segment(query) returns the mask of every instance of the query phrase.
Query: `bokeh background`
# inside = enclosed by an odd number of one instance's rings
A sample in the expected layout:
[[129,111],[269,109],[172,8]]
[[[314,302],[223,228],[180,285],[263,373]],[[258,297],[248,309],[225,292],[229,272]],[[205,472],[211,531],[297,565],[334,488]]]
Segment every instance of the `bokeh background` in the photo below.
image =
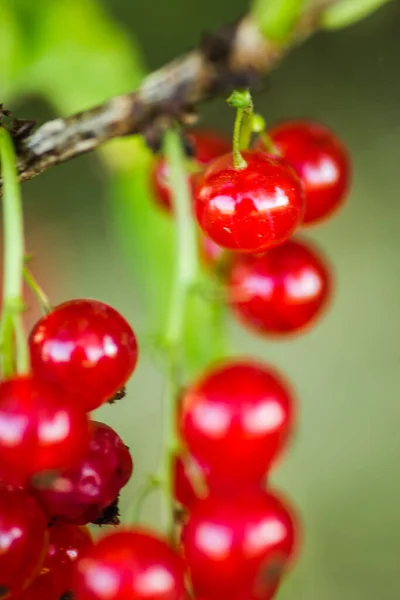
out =
[[[400,152],[400,2],[394,1],[368,19],[342,31],[320,34],[292,53],[270,78],[265,90],[255,95],[256,106],[269,123],[285,117],[311,116],[333,127],[350,148],[354,165],[354,184],[347,204],[337,218],[303,233],[318,242],[330,259],[336,275],[336,294],[329,312],[318,326],[299,338],[272,342],[253,336],[231,321],[228,325],[232,348],[269,360],[292,380],[299,399],[299,424],[291,449],[271,479],[291,497],[304,525],[303,553],[278,598],[293,600],[395,600],[400,598],[399,558],[400,554],[400,397],[400,202],[399,198]],[[115,426],[133,452],[136,468],[132,484],[123,492],[123,514],[150,473],[155,470],[161,447],[163,376],[151,343],[155,327],[144,288],[153,289],[153,307],[167,302],[160,289],[148,287],[148,272],[158,259],[160,279],[169,276],[167,241],[160,243],[159,232],[171,229],[166,216],[156,213],[143,189],[143,178],[133,185],[114,180],[94,154],[63,165],[23,186],[28,232],[28,251],[36,256],[32,267],[49,293],[53,304],[68,298],[86,296],[99,298],[121,309],[139,333],[142,349],[139,367],[130,384],[126,400],[98,411],[98,417]],[[127,0],[38,1],[33,8],[27,0],[0,0],[0,92],[18,116],[44,120],[56,114],[84,108],[115,93],[133,89],[145,69],[153,69],[192,47],[204,29],[212,29],[245,13],[247,1],[181,0],[138,2]],[[233,120],[232,112],[221,99],[201,108],[202,123],[229,133]],[[146,523],[155,524],[160,509],[156,495],[147,502],[143,515]],[[32,306],[31,319],[39,313]],[[124,150],[116,158],[124,161]]]

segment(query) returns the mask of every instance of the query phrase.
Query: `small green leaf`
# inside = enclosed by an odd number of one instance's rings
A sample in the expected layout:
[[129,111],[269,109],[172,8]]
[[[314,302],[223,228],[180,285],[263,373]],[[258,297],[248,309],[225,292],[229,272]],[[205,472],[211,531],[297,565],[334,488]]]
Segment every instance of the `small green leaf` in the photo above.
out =
[[12,94],[14,85],[16,81],[21,75],[25,62],[25,58],[23,38],[22,32],[16,14],[2,1],[0,1],[0,83],[1,97],[0,102],[7,102]]
[[305,0],[255,0],[252,12],[263,33],[271,40],[280,43],[285,42],[291,31],[305,3]]
[[36,36],[37,42],[33,64],[29,74],[30,81],[35,82],[38,92],[45,95],[56,107],[58,111],[65,113],[83,110],[102,102],[112,96],[135,89],[143,76],[144,72],[139,50],[128,35],[95,0],[53,0],[43,12]]
[[391,0],[342,0],[342,1],[332,6],[325,11],[322,20],[322,26],[327,29],[337,29],[346,27],[353,24],[375,12],[379,8],[389,2]]

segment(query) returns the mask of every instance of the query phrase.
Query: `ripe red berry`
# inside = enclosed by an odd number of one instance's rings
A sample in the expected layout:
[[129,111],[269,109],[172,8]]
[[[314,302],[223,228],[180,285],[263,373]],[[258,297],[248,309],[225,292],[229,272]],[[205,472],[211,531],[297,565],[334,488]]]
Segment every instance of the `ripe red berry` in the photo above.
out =
[[308,243],[291,240],[277,248],[259,256],[241,255],[233,255],[231,263],[230,279],[228,284],[229,300],[239,319],[246,325],[261,333],[269,335],[293,333],[312,323],[321,315],[329,300],[331,289],[331,279],[329,267],[317,249]]
[[323,125],[314,122],[298,120],[285,122],[272,129],[269,133],[276,148],[282,157],[286,159],[296,170],[303,184],[305,192],[305,211],[303,220],[304,224],[311,224],[331,215],[342,203],[348,191],[350,180],[350,160],[347,150],[335,134]]
[[[51,518],[75,524],[84,524],[95,521],[100,518],[104,510],[113,503],[132,475],[133,465],[129,451],[115,431],[107,425],[99,422],[92,422],[92,433],[88,449],[82,460],[71,469],[62,471],[51,480],[47,479],[37,482],[35,487],[31,489],[45,513]],[[111,521],[118,515],[108,515]]]
[[206,476],[200,465],[191,456],[179,456],[175,459],[174,470],[174,494],[177,501],[183,506],[188,509],[192,507],[199,497],[206,495],[208,487],[206,483]]
[[242,169],[235,169],[233,165],[233,155],[229,153],[213,161],[206,169],[196,184],[195,197],[197,218],[202,229],[215,243],[227,249],[256,253],[264,251],[282,243],[290,237],[302,219],[304,198],[300,181],[292,168],[282,160],[262,152],[247,151],[242,154],[248,165]]
[[295,520],[290,511],[276,496],[259,489],[223,494],[212,494],[207,498],[196,503],[184,527],[182,537],[185,557],[190,570],[192,581],[196,592],[209,598],[224,598],[262,600],[272,591],[293,553],[295,542]]
[[183,600],[184,594],[184,565],[180,556],[161,539],[150,533],[140,530],[125,530],[104,537],[77,562],[74,590],[77,600]]
[[207,236],[201,233],[199,237],[199,254],[203,264],[207,267],[214,268],[220,266],[224,260],[229,256],[224,248],[218,245],[212,240]]
[[60,600],[63,594],[67,593],[71,589],[73,569],[75,561],[79,558],[81,554],[89,549],[93,544],[90,534],[86,527],[79,527],[71,525],[59,524],[55,524],[49,528],[50,535],[49,544],[46,557],[40,573],[26,590],[22,594],[18,596],[18,600]]
[[14,482],[22,482],[32,475],[48,470],[67,468],[76,463],[86,451],[89,436],[88,417],[70,398],[66,399],[61,392],[32,376],[18,376],[2,382],[0,386],[0,463],[3,476]]
[[[192,146],[194,160],[201,165],[205,165],[215,158],[230,151],[231,141],[218,134],[210,131],[201,130],[188,132],[186,136],[190,145]],[[168,182],[168,167],[166,159],[162,157],[154,159],[151,176],[151,181],[155,198],[161,207],[170,211],[172,207],[170,192]]]
[[113,308],[99,301],[83,299],[66,302],[57,307],[37,323],[30,335],[30,345],[32,368],[40,377],[56,385],[74,398],[78,398],[83,409],[89,411],[94,409],[115,395],[118,390],[124,386],[136,366],[138,350],[135,335],[126,320]]
[[294,408],[290,390],[277,373],[261,363],[232,361],[221,364],[207,373],[187,390],[183,396],[180,419],[180,429],[181,435],[190,452],[206,470],[210,480],[214,479],[227,484],[233,482],[258,483],[286,443],[292,428]]
[[[31,497],[24,491],[0,486],[0,597],[4,598],[11,594],[15,594],[26,588],[39,572],[42,566],[48,546],[48,539],[47,522],[35,499]],[[25,459],[29,461],[29,456]]]

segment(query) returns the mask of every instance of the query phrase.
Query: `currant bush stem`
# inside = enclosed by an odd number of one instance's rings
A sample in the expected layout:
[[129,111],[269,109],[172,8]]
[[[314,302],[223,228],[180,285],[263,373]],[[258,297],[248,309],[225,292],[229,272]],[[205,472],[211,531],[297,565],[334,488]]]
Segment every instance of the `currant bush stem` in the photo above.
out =
[[51,306],[48,297],[33,275],[29,268],[25,264],[23,272],[24,277],[25,281],[31,290],[33,291],[37,298],[44,314],[48,314],[51,310]]
[[185,157],[179,132],[172,129],[166,133],[164,140],[164,151],[167,161],[176,228],[176,249],[175,270],[165,331],[165,344],[167,349],[168,367],[168,377],[164,421],[164,443],[161,473],[161,484],[164,492],[163,513],[163,524],[168,535],[173,535],[174,523],[174,499],[172,462],[178,447],[178,442],[176,428],[176,415],[177,403],[181,387],[182,348],[188,302],[196,286],[200,271],[198,262],[196,230],[192,212],[191,193],[185,165]]
[[23,332],[21,314],[24,307],[22,298],[24,259],[24,239],[22,202],[18,180],[14,148],[11,136],[4,127],[0,127],[0,151],[2,175],[4,189],[3,204],[3,236],[4,260],[3,287],[3,302],[0,329],[0,360],[3,378],[11,375],[14,370],[14,345],[15,341],[16,363],[18,373],[25,373],[29,371],[29,357],[26,340]]

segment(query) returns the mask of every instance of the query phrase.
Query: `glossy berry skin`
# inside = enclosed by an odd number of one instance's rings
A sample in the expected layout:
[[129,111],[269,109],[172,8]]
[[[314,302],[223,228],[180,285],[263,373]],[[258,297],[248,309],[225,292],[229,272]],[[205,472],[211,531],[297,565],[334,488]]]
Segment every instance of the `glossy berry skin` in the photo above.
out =
[[227,262],[229,256],[225,249],[218,245],[214,242],[207,236],[202,233],[199,237],[199,255],[203,265],[206,267],[214,269],[220,267],[222,264]]
[[99,518],[103,510],[113,502],[131,477],[133,469],[133,463],[128,449],[114,430],[106,424],[93,421],[92,426],[92,433],[88,449],[82,460],[71,469],[62,471],[51,480],[40,481],[31,490],[44,511],[50,518],[75,524],[85,524],[94,521]]
[[40,573],[26,590],[20,595],[18,595],[18,600],[60,600],[61,596],[71,589],[74,564],[81,554],[88,550],[93,544],[90,534],[87,528],[70,525],[60,524],[54,524],[49,529],[50,538],[46,557]]
[[271,138],[279,154],[289,162],[296,170],[303,184],[305,192],[305,211],[303,220],[304,224],[313,224],[331,215],[343,202],[347,194],[350,182],[350,161],[348,153],[343,144],[331,130],[316,122],[298,120],[300,121],[289,121],[278,125],[269,132]]
[[141,530],[124,530],[104,537],[78,561],[73,589],[77,600],[184,600],[184,566],[182,558],[163,540],[148,532]]
[[0,486],[0,597],[4,598],[11,594],[16,594],[28,586],[39,572],[42,566],[48,546],[48,532],[46,519],[35,500],[22,490],[9,487]]
[[180,420],[180,434],[189,451],[205,469],[209,480],[217,480],[220,484],[259,483],[285,445],[292,428],[294,407],[291,391],[276,372],[264,364],[244,361],[231,361],[220,364],[207,373],[202,378],[187,389],[182,402]]
[[52,312],[40,319],[32,331],[29,339],[31,355],[32,368],[39,377],[56,385],[67,393],[78,399],[82,408],[87,411],[91,411],[114,396],[117,391],[123,387],[133,372],[137,362],[138,350],[135,336],[129,324],[114,308],[95,300],[79,299],[66,302],[56,307]]
[[32,376],[19,376],[3,381],[0,386],[0,470],[3,478],[14,483],[23,482],[31,476],[43,471],[67,468],[76,463],[86,451],[89,439],[89,426],[87,416],[70,398],[65,398],[61,392]]
[[233,155],[229,153],[213,161],[197,180],[195,195],[196,215],[201,228],[215,243],[226,249],[254,253],[262,252],[286,241],[293,233],[302,220],[304,199],[302,187],[298,178],[293,169],[281,159],[262,152],[249,151],[242,154],[247,164],[245,168],[237,170],[233,165]]
[[206,495],[208,487],[206,481],[206,477],[204,472],[196,461],[190,456],[179,456],[175,459],[174,466],[174,492],[175,498],[181,505],[190,510],[200,496]]
[[297,534],[294,517],[288,507],[275,495],[260,489],[237,490],[235,494],[212,494],[203,500],[199,500],[193,508],[184,527],[182,535],[185,558],[189,567],[194,588],[197,593],[205,597],[214,599],[221,598],[264,600],[272,591],[293,553]]
[[[185,134],[193,151],[193,159],[200,165],[205,165],[215,158],[230,151],[231,141],[221,135],[211,131],[203,130],[195,130]],[[169,211],[173,210],[168,182],[168,166],[165,157],[159,157],[154,160],[151,175],[151,182],[155,199],[160,206]],[[192,185],[192,176],[189,180]]]
[[284,335],[294,333],[315,322],[325,310],[330,297],[332,284],[329,266],[316,248],[307,242],[290,240],[281,246],[261,255],[256,256],[244,255],[236,255],[232,258],[228,290],[230,304],[243,324],[262,334],[269,335]]

